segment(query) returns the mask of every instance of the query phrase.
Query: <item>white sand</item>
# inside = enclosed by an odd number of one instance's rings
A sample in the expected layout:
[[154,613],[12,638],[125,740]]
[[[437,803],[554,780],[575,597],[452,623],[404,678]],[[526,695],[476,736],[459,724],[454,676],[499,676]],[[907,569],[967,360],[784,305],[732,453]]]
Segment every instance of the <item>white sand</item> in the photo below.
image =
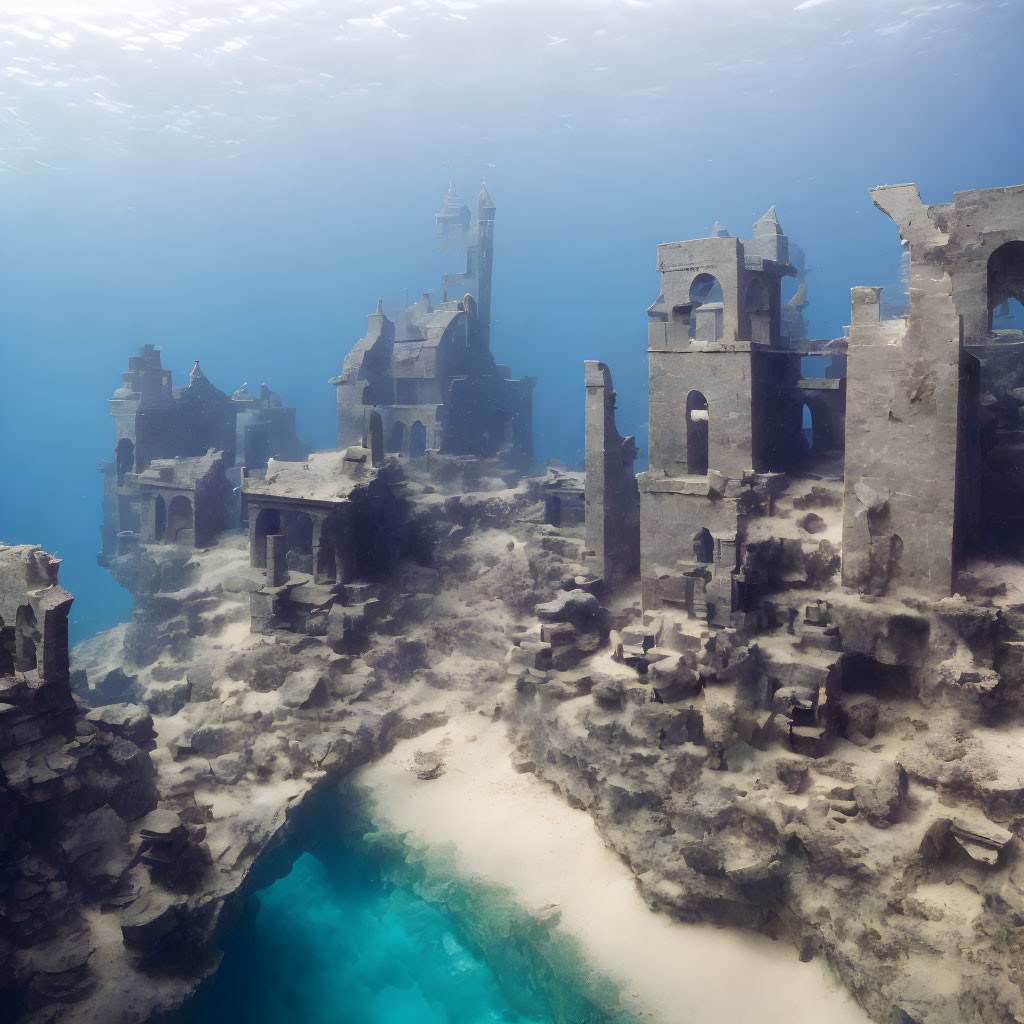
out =
[[[659,1024],[702,1024],[756,1019],[761,1024],[866,1024],[869,1019],[836,984],[821,961],[802,964],[791,945],[735,930],[681,924],[649,910],[638,893],[629,869],[603,844],[588,814],[571,808],[533,775],[514,773],[503,728],[480,716],[465,715],[438,729],[399,744],[391,754],[360,771],[357,781],[371,789],[381,815],[398,830],[429,844],[455,844],[461,870],[511,888],[523,906],[535,910],[557,904],[563,929],[581,939],[595,963],[620,984],[627,1008]],[[448,772],[434,781],[420,781],[412,768],[415,750],[442,749]]]

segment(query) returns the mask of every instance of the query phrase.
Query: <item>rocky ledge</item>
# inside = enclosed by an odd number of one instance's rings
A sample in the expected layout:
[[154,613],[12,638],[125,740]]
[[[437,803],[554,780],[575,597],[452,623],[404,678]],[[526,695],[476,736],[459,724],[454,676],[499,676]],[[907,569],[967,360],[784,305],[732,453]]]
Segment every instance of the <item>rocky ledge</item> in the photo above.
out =
[[[228,535],[208,551],[145,545],[132,555],[140,584],[132,621],[75,649],[73,695],[36,709],[29,675],[14,671],[5,700],[37,723],[4,758],[5,798],[19,824],[3,833],[9,846],[4,992],[25,1021],[142,1022],[176,1011],[217,966],[220,940],[236,919],[258,865],[272,874],[300,806],[317,787],[332,783],[394,744],[466,711],[503,719],[517,748],[515,767],[547,779],[570,803],[589,810],[606,842],[629,863],[650,906],[680,918],[751,928],[791,942],[802,959],[822,956],[874,1019],[883,1022],[1024,1021],[1020,968],[1023,726],[1019,714],[1022,591],[988,586],[980,568],[976,595],[926,605],[909,598],[864,599],[842,590],[822,540],[797,533],[749,547],[767,587],[779,590],[770,614],[743,628],[714,628],[692,614],[643,616],[631,592],[609,598],[589,573],[579,529],[544,525],[543,496],[536,485],[450,497],[410,481],[411,513],[429,542],[430,557],[404,563],[387,583],[341,584],[332,610],[306,632],[250,633],[250,593],[257,587],[244,536]],[[426,754],[413,766],[425,786],[445,768]],[[804,533],[816,533],[784,513],[779,520]]]

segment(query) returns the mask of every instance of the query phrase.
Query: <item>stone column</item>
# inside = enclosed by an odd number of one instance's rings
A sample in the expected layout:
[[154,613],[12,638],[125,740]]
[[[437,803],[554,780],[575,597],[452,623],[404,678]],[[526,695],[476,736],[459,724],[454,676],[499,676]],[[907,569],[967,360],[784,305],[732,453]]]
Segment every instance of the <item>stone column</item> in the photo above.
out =
[[274,588],[286,585],[288,578],[286,540],[284,534],[269,534],[266,539],[266,559],[267,573],[266,586]]
[[622,438],[615,425],[615,396],[609,369],[601,362],[585,361],[586,419],[585,537],[595,573],[603,578],[608,588],[636,577],[639,566],[639,498],[633,473],[633,463],[638,453],[632,437]]
[[314,583],[321,584],[333,583],[336,578],[336,563],[333,540],[326,522],[326,517],[320,516],[313,516],[312,543]]

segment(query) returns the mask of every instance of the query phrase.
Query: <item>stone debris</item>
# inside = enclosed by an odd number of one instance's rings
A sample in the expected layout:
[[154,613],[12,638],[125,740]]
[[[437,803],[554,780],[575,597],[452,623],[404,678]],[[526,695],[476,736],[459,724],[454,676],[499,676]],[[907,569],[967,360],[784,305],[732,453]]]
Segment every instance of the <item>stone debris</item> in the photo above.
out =
[[994,866],[998,863],[1000,852],[1013,840],[1013,833],[987,820],[977,816],[952,818],[950,828],[954,841],[964,849],[971,858],[987,865]]

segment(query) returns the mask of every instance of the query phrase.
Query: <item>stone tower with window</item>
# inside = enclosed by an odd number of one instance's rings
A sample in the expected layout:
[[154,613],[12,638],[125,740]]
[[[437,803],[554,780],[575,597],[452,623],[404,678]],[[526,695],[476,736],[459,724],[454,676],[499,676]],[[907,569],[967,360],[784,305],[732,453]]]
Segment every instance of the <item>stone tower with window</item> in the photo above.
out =
[[788,261],[788,243],[772,207],[754,226],[752,239],[743,241],[718,228],[712,237],[658,245],[661,293],[649,310],[650,466],[639,478],[641,498],[641,577],[645,610],[675,602],[714,622],[727,623],[743,607],[742,580],[737,578],[739,551],[745,519],[771,500],[772,472],[782,469],[795,432],[800,430],[800,407],[791,394],[800,376],[800,353],[790,351],[781,335],[781,279],[796,272]]

